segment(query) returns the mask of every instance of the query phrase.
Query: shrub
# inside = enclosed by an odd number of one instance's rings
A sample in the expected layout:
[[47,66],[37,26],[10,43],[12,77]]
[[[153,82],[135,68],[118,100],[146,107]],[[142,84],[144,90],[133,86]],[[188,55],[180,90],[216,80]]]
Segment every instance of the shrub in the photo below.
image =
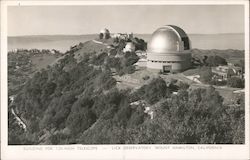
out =
[[227,81],[227,85],[231,87],[238,88],[244,88],[244,80],[240,79],[242,78],[235,77],[231,77],[233,78],[229,78]]
[[99,35],[99,39],[103,39],[104,37],[103,33],[100,33]]
[[161,99],[162,98],[170,95],[170,92],[166,85],[166,82],[161,78],[155,78],[157,79],[153,79],[145,88],[145,95],[144,95],[146,100],[151,104],[155,103]]
[[216,56],[210,56],[206,59],[204,60],[208,66],[213,67],[221,65],[227,65],[227,61],[223,58],[219,56],[215,55]]
[[200,81],[204,83],[210,83],[212,79],[213,74],[210,67],[202,67],[200,70]]
[[142,78],[143,80],[147,80],[151,77],[147,75]]

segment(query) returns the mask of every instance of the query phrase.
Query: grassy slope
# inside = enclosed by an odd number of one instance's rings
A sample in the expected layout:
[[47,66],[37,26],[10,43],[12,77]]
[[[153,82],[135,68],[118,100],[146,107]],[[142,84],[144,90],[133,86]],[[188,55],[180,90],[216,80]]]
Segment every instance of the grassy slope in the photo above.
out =
[[81,61],[80,60],[82,56],[83,58],[84,54],[91,53],[109,52],[111,50],[109,49],[108,49],[106,45],[96,43],[92,41],[88,41],[84,43],[80,50],[79,50],[74,53],[75,55],[75,59],[76,57],[77,61]]
[[32,63],[34,66],[34,70],[39,70],[45,68],[52,63],[57,59],[57,57],[53,55],[43,55],[39,56],[35,56],[31,57]]
[[[8,85],[9,89],[8,90],[10,95],[15,94],[17,94],[16,93],[22,85],[24,85],[27,80],[37,71],[47,67],[49,65],[57,59],[58,58],[54,55],[46,54],[39,54],[41,55],[29,56],[29,58],[25,60],[27,61],[31,60],[31,64],[27,67],[27,65],[17,65],[21,68],[15,70],[15,66],[14,68],[9,66],[8,71],[9,72],[8,77]],[[8,61],[13,61],[20,62],[19,60],[15,58],[17,56],[13,55],[8,55]]]

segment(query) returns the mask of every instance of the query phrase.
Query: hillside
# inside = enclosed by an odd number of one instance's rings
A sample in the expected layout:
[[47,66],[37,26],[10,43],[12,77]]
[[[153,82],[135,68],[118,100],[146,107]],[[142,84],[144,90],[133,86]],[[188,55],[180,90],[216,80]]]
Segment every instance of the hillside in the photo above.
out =
[[[137,62],[139,58],[134,52],[123,53],[122,50],[126,43],[122,41],[113,44],[113,48],[107,48],[107,45],[94,42],[95,41],[88,41],[74,46],[53,64],[46,68],[38,71],[31,78],[27,80],[23,86],[18,92],[14,101],[11,106],[22,120],[27,124],[27,131],[21,130],[16,126],[10,113],[9,120],[9,144],[120,144],[221,144],[233,143],[240,144],[244,143],[244,96],[237,98],[237,105],[227,106],[223,104],[223,99],[213,87],[206,89],[190,89],[188,84],[172,82],[167,84],[162,78],[157,77],[149,79],[147,83],[134,90],[117,88],[117,77],[128,75],[139,76],[134,74],[135,68],[133,64]],[[138,40],[140,46],[145,46],[145,42]]]
[[54,54],[47,52],[39,51],[35,54],[31,53],[31,51],[27,50],[22,50],[24,51],[10,52],[8,54],[8,89],[9,95],[15,95],[26,82],[29,78],[30,78],[38,71],[44,69],[62,55],[60,54]]
[[107,48],[107,46],[99,43],[95,43],[99,41],[97,41],[88,41],[84,43],[85,44],[80,45],[80,49],[78,50],[74,53],[75,57],[79,62],[83,56],[84,58],[84,54],[85,55],[89,53],[93,53],[94,54],[104,52],[109,53],[111,49],[109,48]]

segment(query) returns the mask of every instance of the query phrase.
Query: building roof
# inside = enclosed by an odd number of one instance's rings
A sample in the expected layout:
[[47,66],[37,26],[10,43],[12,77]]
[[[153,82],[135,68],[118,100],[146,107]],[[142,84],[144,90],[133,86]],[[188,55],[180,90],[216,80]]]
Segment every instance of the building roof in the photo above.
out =
[[176,26],[172,25],[166,25],[164,26],[159,28],[153,33],[151,38],[148,44],[148,51],[151,52],[163,53],[168,52],[177,52],[190,49],[190,44],[189,39],[186,33],[180,28]]

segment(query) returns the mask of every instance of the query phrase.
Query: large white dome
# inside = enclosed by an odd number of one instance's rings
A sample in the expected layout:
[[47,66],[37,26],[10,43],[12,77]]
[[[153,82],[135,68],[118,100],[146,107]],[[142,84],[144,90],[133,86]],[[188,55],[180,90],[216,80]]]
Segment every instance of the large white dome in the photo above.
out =
[[158,29],[153,33],[151,38],[148,44],[148,52],[155,53],[160,53],[179,52],[185,50],[189,50],[190,48],[190,44],[189,39],[186,33],[180,28],[176,26],[171,25],[167,25]]
[[190,42],[188,37],[186,33],[180,28],[176,26],[170,25],[166,25],[156,30],[152,35],[151,39],[148,44],[147,53],[147,68],[159,71],[166,72],[180,72],[187,69],[191,66],[191,61]]

